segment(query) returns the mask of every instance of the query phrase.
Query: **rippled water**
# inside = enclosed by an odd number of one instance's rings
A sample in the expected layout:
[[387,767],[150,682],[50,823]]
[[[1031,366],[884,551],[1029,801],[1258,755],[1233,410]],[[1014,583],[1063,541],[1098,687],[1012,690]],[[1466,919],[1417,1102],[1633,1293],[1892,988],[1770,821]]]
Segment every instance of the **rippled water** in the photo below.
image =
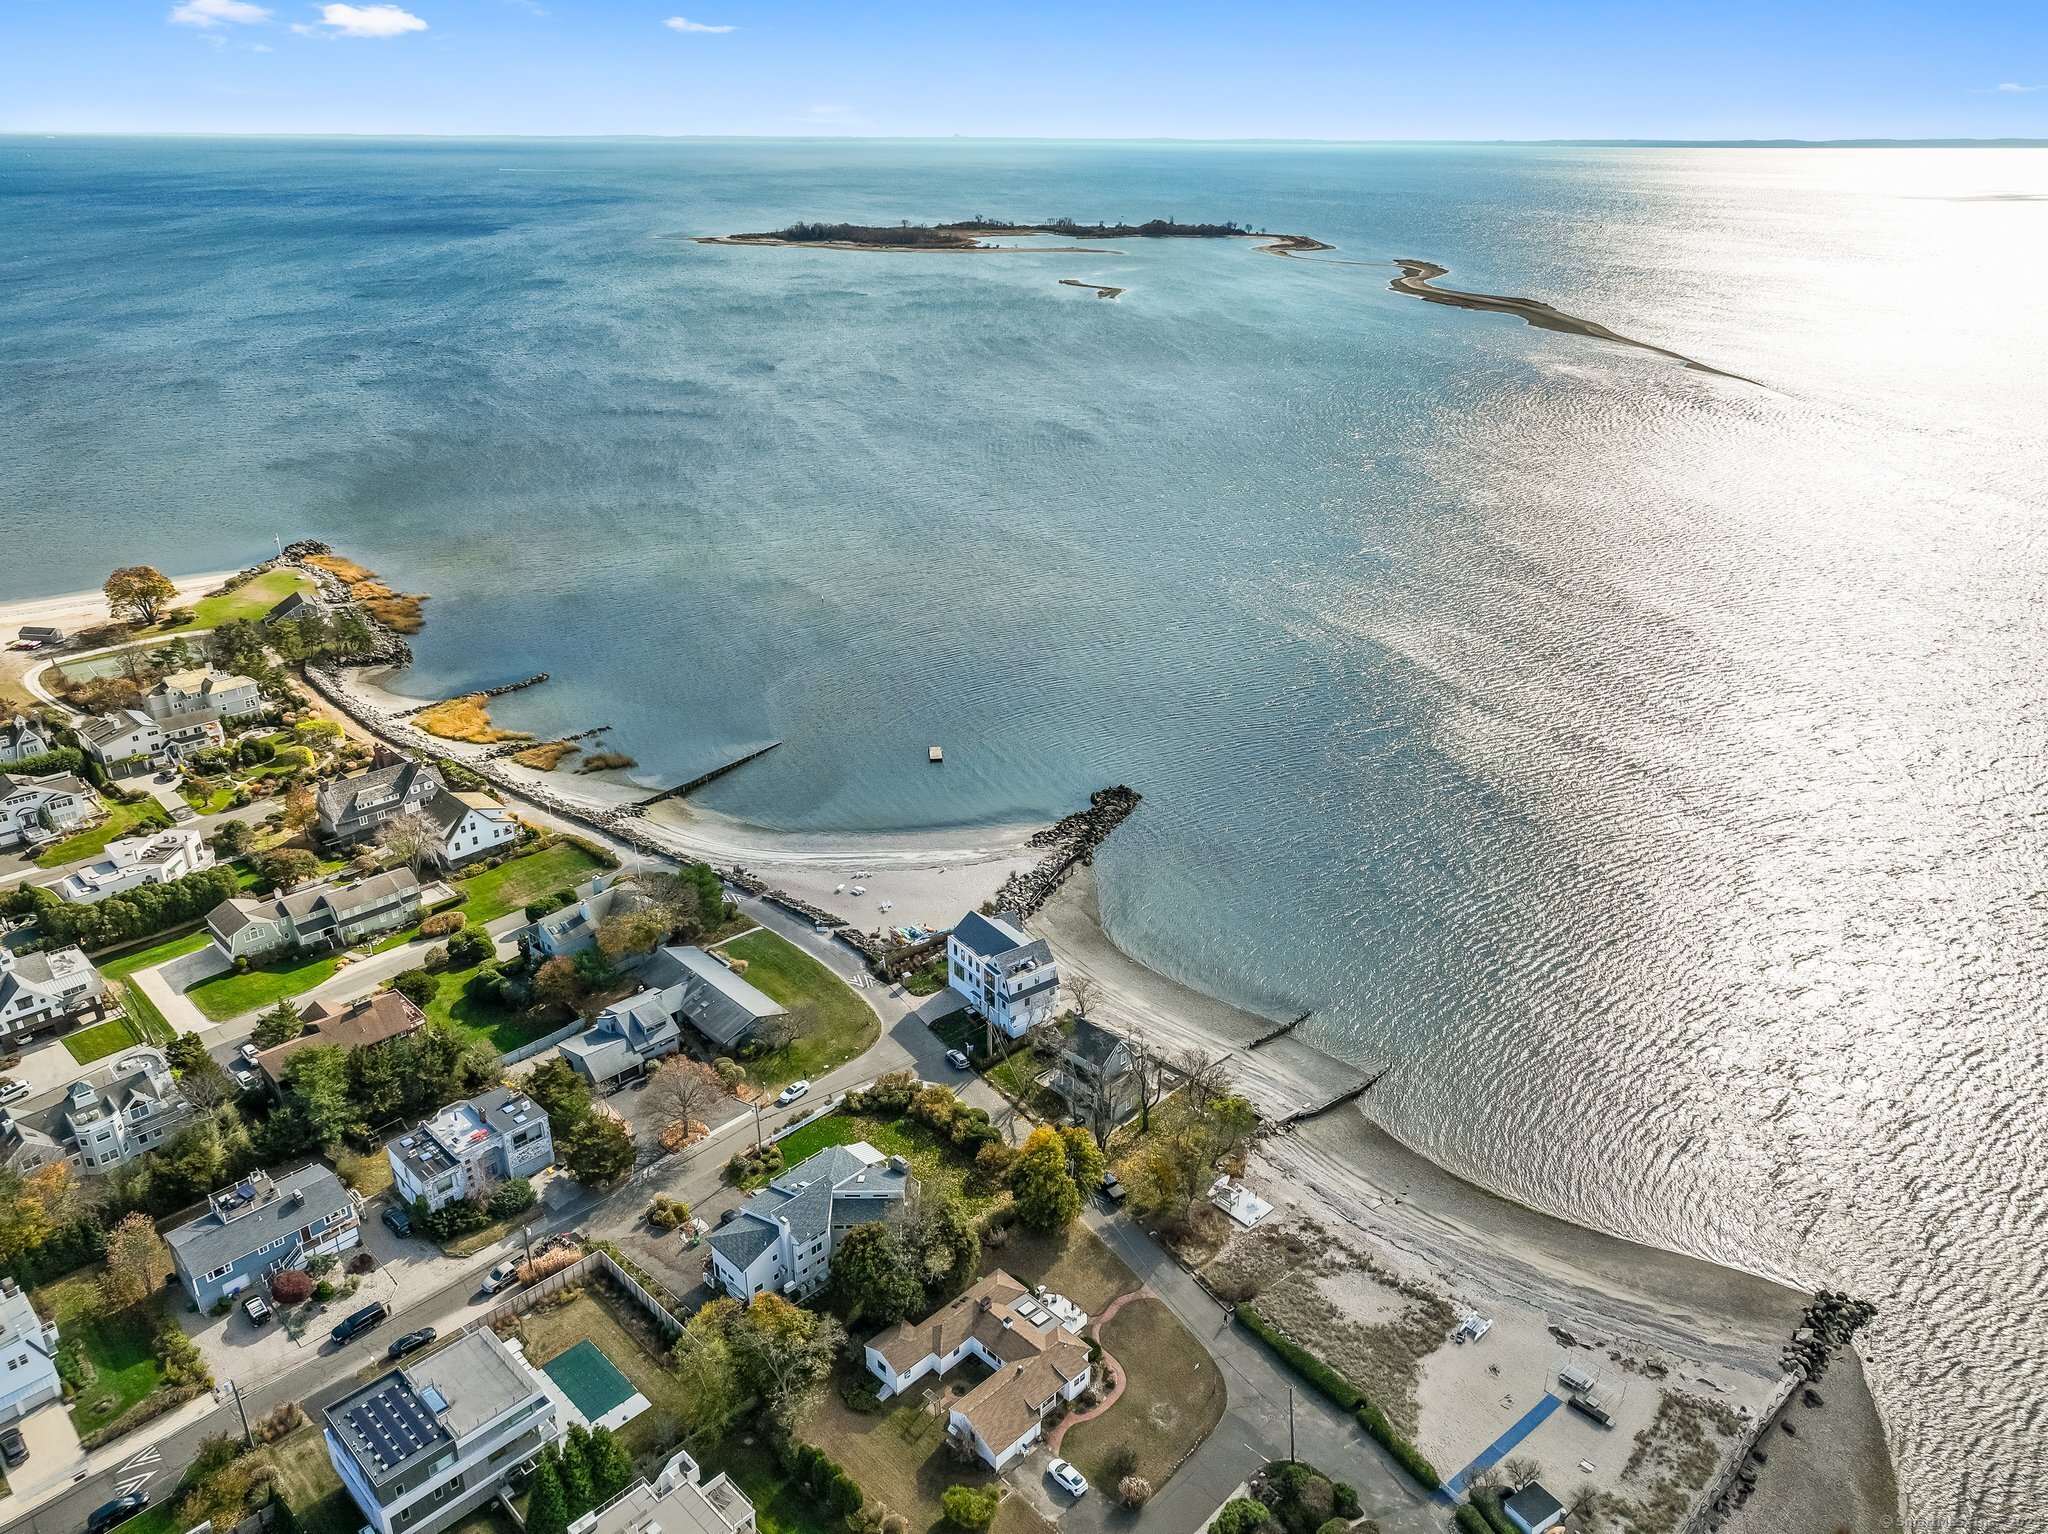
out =
[[[1136,956],[1246,1005],[1316,1012],[1319,1043],[1397,1067],[1376,1109],[1408,1141],[1513,1196],[1624,1234],[1881,1301],[1873,1372],[1916,1513],[1989,1513],[2037,1487],[2048,1404],[2044,991],[2043,528],[2048,155],[2034,152],[1721,152],[1008,145],[93,142],[0,141],[0,593],[72,590],[135,558],[196,570],[260,557],[273,536],[324,535],[433,601],[418,690],[555,674],[499,711],[527,729],[615,722],[620,744],[665,781],[774,737],[788,744],[708,796],[715,808],[782,826],[882,828],[1055,814],[1112,779],[1149,796],[1101,864],[1110,926]],[[1388,268],[1279,260],[1237,243],[1126,246],[1079,255],[894,256],[699,247],[682,238],[826,215],[881,221],[980,214],[1244,219],[1333,241],[1339,258],[1439,260],[1453,285],[1537,296],[1762,384],[1389,294]],[[1113,303],[1055,283],[1070,275],[1129,288]]]

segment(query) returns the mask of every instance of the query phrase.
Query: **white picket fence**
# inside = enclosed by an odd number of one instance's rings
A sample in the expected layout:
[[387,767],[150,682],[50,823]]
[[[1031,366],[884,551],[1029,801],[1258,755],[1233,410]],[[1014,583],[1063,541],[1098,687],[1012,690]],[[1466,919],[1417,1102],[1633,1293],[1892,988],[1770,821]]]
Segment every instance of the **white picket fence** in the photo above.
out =
[[580,1018],[551,1033],[501,1055],[500,1064],[507,1067],[523,1062],[547,1051],[579,1033],[585,1025]]

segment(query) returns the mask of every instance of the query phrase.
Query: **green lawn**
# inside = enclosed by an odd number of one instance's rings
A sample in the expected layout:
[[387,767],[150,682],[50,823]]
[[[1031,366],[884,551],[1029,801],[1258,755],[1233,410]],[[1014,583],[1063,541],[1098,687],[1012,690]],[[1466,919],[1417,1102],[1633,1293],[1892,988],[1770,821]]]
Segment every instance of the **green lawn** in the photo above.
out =
[[65,1035],[63,1041],[67,1049],[79,1064],[88,1064],[137,1045],[154,1042],[128,1017],[122,1016]]
[[209,791],[196,790],[188,784],[180,787],[181,795],[198,814],[207,815],[223,813],[234,805],[235,791],[232,787],[217,787]]
[[176,937],[159,939],[150,945],[125,950],[111,957],[94,957],[95,966],[108,979],[122,979],[141,969],[151,968],[205,947],[210,940],[207,929],[202,928]]
[[702,1458],[706,1478],[724,1471],[754,1503],[758,1534],[843,1534],[844,1522],[831,1517],[808,1490],[786,1477],[765,1445],[757,1441],[743,1441],[738,1433],[705,1452]]
[[500,1054],[507,1053],[562,1027],[570,1018],[549,1008],[521,1012],[507,1009],[489,1000],[481,1000],[467,994],[467,985],[481,965],[441,972],[439,989],[423,1010],[429,1019],[442,1021],[466,1036],[488,1039]]
[[541,895],[579,884],[609,866],[580,847],[566,842],[520,857],[462,879],[459,886],[469,893],[464,908],[471,924],[480,925],[520,909]]
[[642,1474],[655,1474],[684,1438],[686,1397],[679,1376],[668,1367],[667,1353],[651,1322],[633,1305],[594,1284],[584,1287],[570,1303],[538,1307],[519,1316],[516,1330],[524,1337],[526,1357],[539,1367],[588,1338],[651,1404],[648,1409],[618,1431],[618,1437]]
[[217,627],[230,621],[258,619],[295,589],[312,593],[314,583],[299,571],[286,569],[272,569],[224,595],[204,597],[193,605],[191,621],[165,631],[170,634]]
[[1074,1426],[1064,1437],[1059,1452],[1108,1494],[1107,1459],[1118,1446],[1127,1446],[1138,1455],[1136,1474],[1151,1481],[1155,1491],[1216,1426],[1224,1410],[1226,1389],[1218,1367],[1199,1342],[1159,1299],[1144,1297],[1128,1301],[1101,1329],[1100,1341],[1126,1372],[1124,1391],[1104,1415]]
[[161,1384],[162,1367],[151,1346],[162,1319],[161,1295],[111,1315],[104,1312],[95,1268],[44,1287],[33,1295],[38,1311],[58,1321],[61,1351],[75,1347],[90,1368],[90,1377],[81,1385],[70,1409],[73,1425],[82,1436],[114,1421]]
[[777,934],[764,930],[727,942],[719,952],[747,963],[744,978],[797,1016],[802,1032],[790,1046],[747,1062],[748,1079],[758,1087],[778,1087],[799,1078],[817,1078],[863,1053],[879,1037],[880,1020],[864,1001],[831,970]]
[[56,867],[93,856],[103,851],[108,842],[135,833],[138,828],[173,825],[170,813],[152,797],[135,804],[121,804],[103,801],[109,813],[105,821],[94,827],[45,848],[35,860],[39,866],[46,868]]
[[205,980],[187,990],[186,997],[211,1021],[222,1022],[252,1011],[266,1009],[284,997],[298,995],[332,977],[340,967],[338,956],[326,953],[292,963],[253,967],[244,975],[230,971]]
[[176,1037],[176,1032],[153,1001],[134,982],[120,983],[116,985],[124,1009],[146,1041],[158,1044],[167,1044]]

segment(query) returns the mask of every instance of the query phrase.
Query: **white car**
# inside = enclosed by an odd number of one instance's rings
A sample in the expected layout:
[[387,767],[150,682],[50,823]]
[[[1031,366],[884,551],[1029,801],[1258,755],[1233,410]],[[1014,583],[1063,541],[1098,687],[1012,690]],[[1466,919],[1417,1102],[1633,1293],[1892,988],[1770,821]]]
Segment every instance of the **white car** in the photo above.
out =
[[238,1053],[243,1060],[253,1065],[257,1061],[259,1052],[253,1042],[245,1042],[239,1046]]
[[956,1048],[947,1050],[945,1057],[948,1063],[956,1069],[965,1070],[970,1069],[970,1061],[968,1056],[962,1051]]
[[494,1295],[516,1283],[518,1266],[516,1262],[508,1260],[494,1267],[487,1275],[482,1284],[482,1292],[487,1295]]
[[240,1089],[246,1092],[254,1089],[257,1084],[257,1076],[245,1066],[238,1064],[231,1069],[230,1075]]
[[805,1096],[811,1090],[811,1083],[807,1080],[798,1080],[785,1087],[774,1102],[777,1107],[786,1106]]
[[0,1103],[11,1102],[23,1097],[30,1095],[32,1089],[27,1082],[10,1079],[0,1083]]
[[1055,1458],[1050,1461],[1047,1468],[1049,1475],[1059,1486],[1076,1498],[1085,1494],[1089,1487],[1084,1476],[1066,1460]]

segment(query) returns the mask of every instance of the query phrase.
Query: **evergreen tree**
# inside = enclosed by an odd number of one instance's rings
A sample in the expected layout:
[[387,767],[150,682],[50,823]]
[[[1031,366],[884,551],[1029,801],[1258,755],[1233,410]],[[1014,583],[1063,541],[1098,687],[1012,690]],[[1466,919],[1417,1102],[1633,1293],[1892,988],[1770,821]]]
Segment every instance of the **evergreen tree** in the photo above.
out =
[[526,1534],[565,1534],[569,1519],[568,1506],[560,1477],[550,1453],[544,1452],[529,1481],[527,1511],[525,1525]]
[[1080,1190],[1069,1170],[1069,1147],[1055,1129],[1040,1127],[1029,1136],[1010,1177],[1019,1218],[1030,1228],[1045,1232],[1061,1230],[1078,1215],[1082,1202]]
[[573,1521],[596,1505],[594,1483],[590,1465],[591,1441],[589,1432],[579,1423],[570,1427],[561,1447],[562,1483],[567,1502],[569,1518]]
[[596,1501],[601,1505],[630,1485],[635,1478],[631,1459],[610,1429],[600,1426],[590,1432],[588,1456]]

